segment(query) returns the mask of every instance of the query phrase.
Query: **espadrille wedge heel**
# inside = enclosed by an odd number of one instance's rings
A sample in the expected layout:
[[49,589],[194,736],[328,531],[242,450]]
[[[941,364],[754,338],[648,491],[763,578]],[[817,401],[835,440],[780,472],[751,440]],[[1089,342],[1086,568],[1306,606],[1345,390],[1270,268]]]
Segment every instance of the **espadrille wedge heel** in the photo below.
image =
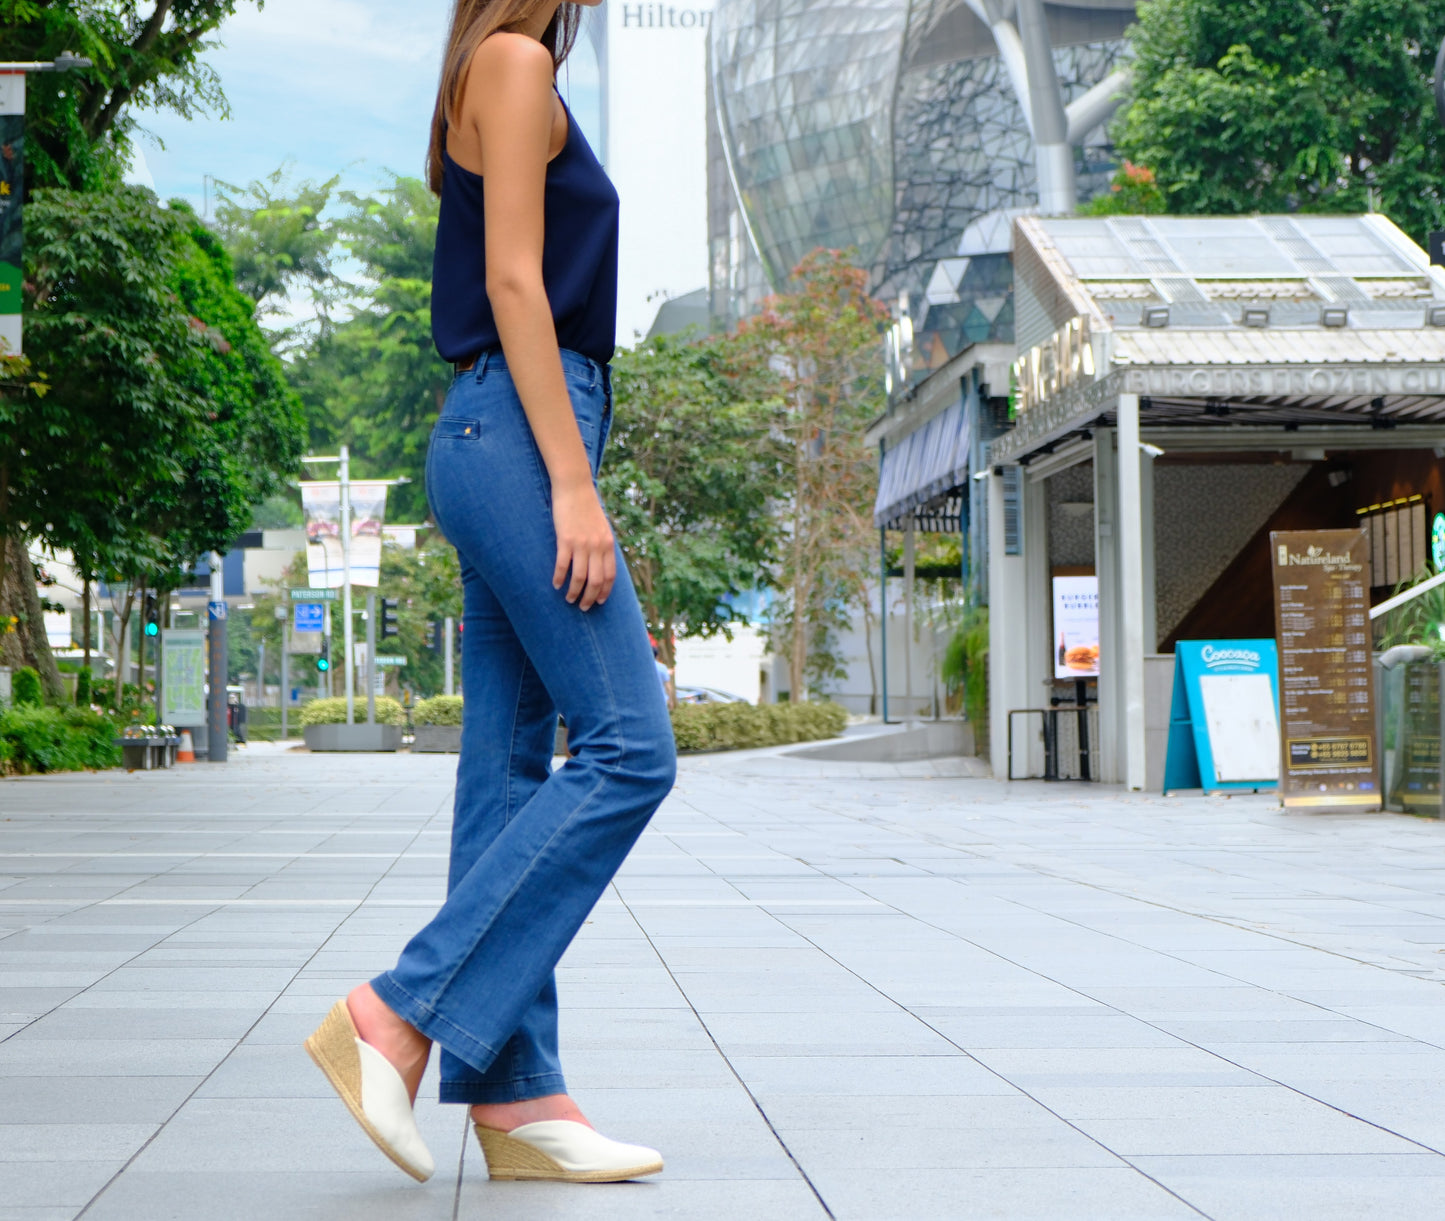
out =
[[419,1181],[428,1180],[436,1166],[416,1125],[412,1103],[402,1077],[384,1056],[358,1036],[345,999],[338,1002],[315,1032],[304,1041],[306,1049],[368,1136],[397,1166]]
[[663,1171],[662,1155],[650,1148],[617,1142],[604,1137],[586,1124],[567,1120],[551,1120],[523,1125],[509,1132],[473,1124],[493,1180],[547,1180],[586,1183],[616,1182],[643,1177]]

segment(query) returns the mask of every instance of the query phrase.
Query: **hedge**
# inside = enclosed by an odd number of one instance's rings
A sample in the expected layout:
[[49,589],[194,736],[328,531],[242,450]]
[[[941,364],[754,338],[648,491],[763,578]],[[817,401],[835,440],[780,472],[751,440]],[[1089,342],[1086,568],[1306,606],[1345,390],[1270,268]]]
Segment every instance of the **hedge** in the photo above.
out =
[[837,737],[846,725],[848,715],[840,705],[825,701],[813,702],[753,705],[745,703],[682,704],[671,712],[671,718],[677,749],[684,752],[749,749]]
[[[346,722],[346,700],[340,697],[313,700],[301,709],[298,720],[302,727],[326,724],[342,724]],[[395,698],[379,696],[375,699],[375,723],[389,725],[403,725],[406,719],[401,705]],[[367,705],[365,697],[358,697],[354,702],[355,718],[358,722],[365,721]]]
[[69,707],[62,708],[16,705],[0,713],[0,773],[18,773],[72,771],[116,767],[121,761],[120,749],[114,742],[117,732],[115,724],[109,717],[84,709]]
[[443,695],[421,700],[413,708],[413,722],[418,725],[461,726],[463,702],[462,696],[447,696]]

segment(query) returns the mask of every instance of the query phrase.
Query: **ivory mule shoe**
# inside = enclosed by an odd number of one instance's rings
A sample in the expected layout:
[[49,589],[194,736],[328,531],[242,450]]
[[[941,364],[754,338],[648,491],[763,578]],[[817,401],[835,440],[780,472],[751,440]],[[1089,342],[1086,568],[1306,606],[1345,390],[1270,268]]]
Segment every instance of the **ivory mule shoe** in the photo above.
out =
[[508,1132],[473,1124],[487,1162],[490,1178],[500,1180],[548,1180],[587,1183],[617,1182],[659,1173],[663,1168],[662,1156],[654,1149],[609,1140],[584,1123],[567,1120],[528,1123]]
[[419,1181],[428,1180],[436,1166],[417,1128],[412,1103],[401,1075],[380,1052],[359,1037],[344,999],[338,1002],[315,1032],[305,1040],[305,1047],[367,1135],[397,1166]]

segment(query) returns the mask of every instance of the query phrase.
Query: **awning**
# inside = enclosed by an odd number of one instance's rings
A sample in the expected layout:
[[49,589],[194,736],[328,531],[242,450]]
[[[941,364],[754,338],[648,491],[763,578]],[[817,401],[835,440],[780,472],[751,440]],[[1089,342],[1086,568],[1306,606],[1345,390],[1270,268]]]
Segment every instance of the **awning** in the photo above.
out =
[[970,428],[963,401],[951,405],[920,428],[902,438],[894,447],[883,451],[874,517],[876,527],[895,527],[911,512],[966,483],[970,448]]

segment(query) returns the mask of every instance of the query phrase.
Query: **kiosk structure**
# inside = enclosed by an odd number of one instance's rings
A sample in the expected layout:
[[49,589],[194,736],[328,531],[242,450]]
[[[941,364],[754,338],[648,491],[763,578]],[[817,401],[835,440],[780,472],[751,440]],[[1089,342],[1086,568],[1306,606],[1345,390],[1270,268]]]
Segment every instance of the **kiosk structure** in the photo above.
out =
[[987,588],[990,607],[990,733],[994,763],[1006,756],[1009,714],[1065,698],[1055,674],[1071,638],[1052,622],[1054,578],[1092,574],[1098,584],[1097,747],[1095,777],[1133,789],[1162,788],[1180,641],[1265,641],[1275,636],[1271,531],[1364,529],[1371,540],[1368,599],[1376,604],[1429,560],[1431,517],[1445,507],[1445,272],[1383,215],[1253,217],[1018,218],[1013,229],[1016,346],[1009,407],[1012,425],[987,448]]

